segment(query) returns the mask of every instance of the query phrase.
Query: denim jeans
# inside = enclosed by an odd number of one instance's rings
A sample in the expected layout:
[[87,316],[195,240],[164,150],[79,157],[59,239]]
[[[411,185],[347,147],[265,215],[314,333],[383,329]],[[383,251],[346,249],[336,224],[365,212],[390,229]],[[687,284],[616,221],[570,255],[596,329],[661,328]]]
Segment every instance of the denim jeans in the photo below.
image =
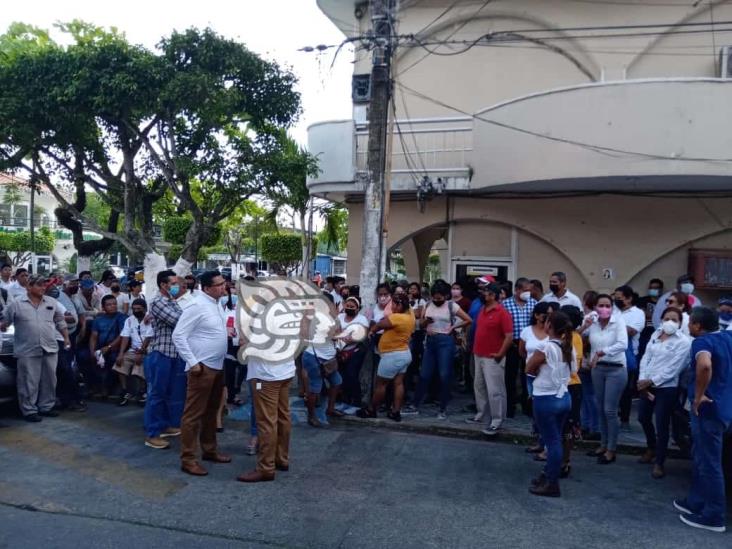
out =
[[581,380],[582,394],[581,417],[581,427],[595,433],[599,432],[599,417],[594,388],[592,381],[592,375],[590,370],[580,369],[579,376]]
[[[642,396],[639,401],[638,414],[638,421],[642,425],[646,438],[648,449],[656,452],[655,463],[662,466],[666,458],[670,427],[671,416],[677,402],[678,392],[678,387],[650,388],[650,393],[655,396],[653,401]],[[653,416],[655,412],[655,427],[654,429]]]
[[179,427],[185,403],[187,386],[187,379],[185,371],[185,362],[179,358],[171,358],[156,351],[146,357],[144,364],[145,376],[148,386],[148,392],[144,414],[144,424],[147,437],[154,437],[158,436],[169,427]]
[[626,367],[597,365],[592,371],[592,380],[595,391],[596,402],[599,412],[599,424],[601,436],[601,447],[613,452],[616,450],[620,424],[618,413],[619,402],[627,383],[628,373]]
[[557,484],[559,477],[563,456],[562,435],[564,424],[571,410],[571,397],[567,391],[561,399],[553,395],[543,396],[534,396],[533,410],[536,423],[540,434],[546,447],[547,459],[544,471],[548,484]]
[[437,334],[427,336],[425,340],[425,346],[420,374],[420,378],[414,400],[415,406],[419,406],[423,399],[436,369],[440,379],[440,410],[445,412],[450,396],[450,385],[452,377],[453,362],[455,355],[455,341],[451,335]]
[[342,400],[347,403],[357,406],[361,406],[362,396],[360,374],[364,360],[366,356],[366,346],[360,345],[353,353],[346,362],[340,365],[340,371],[343,379],[342,392]]
[[722,450],[724,434],[732,432],[732,424],[725,424],[717,417],[713,403],[708,403],[701,406],[699,416],[691,413],[691,426],[693,442],[692,449],[692,484],[686,500],[690,510],[710,521],[713,525],[720,526],[725,525],[726,515],[725,486],[722,465]]

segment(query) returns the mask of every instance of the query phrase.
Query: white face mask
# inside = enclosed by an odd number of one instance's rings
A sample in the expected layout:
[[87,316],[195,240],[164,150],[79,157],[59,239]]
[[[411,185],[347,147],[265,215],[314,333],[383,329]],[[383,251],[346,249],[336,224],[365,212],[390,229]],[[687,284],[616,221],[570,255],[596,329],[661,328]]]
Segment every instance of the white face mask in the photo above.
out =
[[521,301],[527,302],[531,297],[531,293],[527,291],[519,294],[519,297]]
[[688,295],[692,294],[695,288],[694,284],[686,282],[688,283],[685,283],[681,284],[680,288],[681,292]]
[[679,330],[679,326],[675,321],[667,320],[662,322],[662,329],[665,334],[669,335],[673,335]]

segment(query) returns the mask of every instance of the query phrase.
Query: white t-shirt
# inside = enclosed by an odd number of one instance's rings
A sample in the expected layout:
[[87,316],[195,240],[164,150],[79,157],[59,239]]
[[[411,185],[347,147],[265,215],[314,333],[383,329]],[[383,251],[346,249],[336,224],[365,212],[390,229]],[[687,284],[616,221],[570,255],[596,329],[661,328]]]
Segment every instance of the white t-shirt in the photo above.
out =
[[[117,308],[119,313],[124,313],[124,305],[127,304],[129,305],[131,302],[129,296],[125,293],[121,293],[116,297],[117,303]],[[128,308],[127,314],[130,315],[132,314],[131,308]]]
[[634,329],[637,333],[632,338],[633,351],[636,356],[638,354],[640,334],[644,329],[646,321],[644,312],[635,306],[631,306],[631,307],[621,312],[622,317],[627,327]]
[[294,359],[287,363],[275,365],[266,363],[257,357],[248,357],[247,362],[247,381],[254,379],[266,381],[281,381],[294,377],[296,369]]
[[572,371],[576,371],[577,358],[573,347],[572,352],[572,361],[570,365],[564,362],[562,350],[558,341],[548,339],[541,342],[539,350],[545,354],[546,358],[546,362],[540,366],[538,374],[533,383],[533,396],[555,396],[560,399],[567,391],[567,385]]
[[143,344],[144,339],[154,337],[154,329],[151,323],[147,324],[141,323],[134,315],[127,318],[120,334],[122,337],[126,337],[130,339],[130,348],[127,350],[132,350],[136,351],[141,349]]
[[527,326],[521,331],[520,335],[520,339],[524,341],[527,354],[527,362],[535,352],[540,349],[544,342],[548,341],[548,337],[544,337],[543,339],[538,339],[535,335],[533,331],[532,326]]
[[7,291],[13,286],[14,282],[10,280],[7,282],[1,280],[3,279],[0,279],[0,287],[1,289],[5,289]]
[[[369,327],[369,322],[367,318],[362,314],[358,313],[349,321],[344,313],[340,313],[337,318],[341,331],[348,331],[348,328],[357,325],[362,325],[367,331]],[[346,345],[344,343],[343,348],[346,349],[351,349],[357,346],[358,343],[351,343]]]

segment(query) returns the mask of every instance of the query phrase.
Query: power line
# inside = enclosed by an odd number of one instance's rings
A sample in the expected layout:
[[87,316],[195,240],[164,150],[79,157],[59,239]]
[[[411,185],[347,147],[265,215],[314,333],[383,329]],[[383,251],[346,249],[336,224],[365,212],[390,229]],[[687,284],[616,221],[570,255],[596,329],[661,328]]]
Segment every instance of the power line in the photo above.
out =
[[429,23],[419,31],[414,34],[420,35],[426,32],[430,27],[436,23],[445,16],[457,6],[462,0],[453,0],[455,1],[451,4],[437,16]]
[[611,156],[626,155],[659,160],[668,160],[690,162],[719,163],[732,163],[732,158],[715,158],[671,156],[640,152],[592,144],[575,140],[555,137],[490,119],[468,112],[437,99],[426,95],[395,80],[395,84],[408,93],[442,107],[495,126],[547,140],[583,148],[601,154]]

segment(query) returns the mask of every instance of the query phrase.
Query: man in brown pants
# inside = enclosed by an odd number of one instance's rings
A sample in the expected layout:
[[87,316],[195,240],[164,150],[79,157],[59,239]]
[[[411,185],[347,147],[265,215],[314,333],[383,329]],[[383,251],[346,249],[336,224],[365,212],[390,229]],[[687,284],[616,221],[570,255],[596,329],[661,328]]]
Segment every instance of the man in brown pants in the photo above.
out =
[[240,475],[237,480],[243,482],[272,481],[275,477],[275,470],[289,471],[289,444],[291,428],[291,421],[289,403],[289,386],[295,374],[295,366],[294,359],[286,364],[274,365],[268,364],[255,357],[249,357],[247,381],[252,384],[254,391],[254,401],[259,447],[256,470]]
[[191,475],[204,476],[207,472],[196,459],[199,438],[203,460],[219,463],[230,463],[231,458],[217,451],[216,432],[216,418],[223,394],[223,364],[227,350],[228,338],[225,313],[218,301],[225,294],[225,281],[218,271],[209,271],[200,276],[202,292],[194,298],[194,302],[184,310],[172,334],[172,338],[180,356],[186,363],[188,382],[185,406],[181,422],[181,470]]

